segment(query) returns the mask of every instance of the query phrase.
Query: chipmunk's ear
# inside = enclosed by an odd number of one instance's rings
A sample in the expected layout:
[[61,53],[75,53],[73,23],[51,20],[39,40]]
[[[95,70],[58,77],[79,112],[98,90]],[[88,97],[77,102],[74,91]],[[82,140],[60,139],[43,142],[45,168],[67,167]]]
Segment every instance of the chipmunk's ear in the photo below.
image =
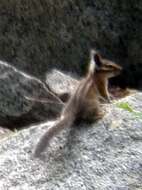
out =
[[99,53],[95,53],[94,55],[94,59],[96,66],[96,70],[98,68],[99,69],[102,65],[101,57]]

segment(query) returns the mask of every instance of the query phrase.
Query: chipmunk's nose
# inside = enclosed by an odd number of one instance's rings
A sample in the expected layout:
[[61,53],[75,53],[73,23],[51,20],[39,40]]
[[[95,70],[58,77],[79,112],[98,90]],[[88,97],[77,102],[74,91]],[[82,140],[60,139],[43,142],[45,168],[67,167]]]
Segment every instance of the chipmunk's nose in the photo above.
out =
[[123,67],[121,66],[119,66],[120,72],[123,70]]
[[120,74],[121,74],[123,68],[120,66],[118,66],[114,73],[115,76],[119,75]]
[[118,75],[122,72],[123,68],[120,66],[119,66],[116,72],[117,75],[118,73]]

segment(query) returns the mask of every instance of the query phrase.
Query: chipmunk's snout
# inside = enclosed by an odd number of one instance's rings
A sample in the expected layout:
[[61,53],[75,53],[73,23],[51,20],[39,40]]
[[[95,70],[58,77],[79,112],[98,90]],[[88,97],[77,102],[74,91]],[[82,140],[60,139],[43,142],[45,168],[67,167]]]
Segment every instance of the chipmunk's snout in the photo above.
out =
[[117,68],[115,73],[117,74],[115,75],[119,75],[122,71],[124,69],[120,66],[117,66],[119,67]]
[[123,69],[122,66],[119,65],[119,67],[120,73]]
[[109,78],[114,77],[120,74],[122,70],[122,67],[114,63],[109,62],[111,63],[105,65],[104,70],[108,71],[107,72],[107,74]]
[[121,70],[118,70],[114,72],[113,76],[117,76],[121,74]]

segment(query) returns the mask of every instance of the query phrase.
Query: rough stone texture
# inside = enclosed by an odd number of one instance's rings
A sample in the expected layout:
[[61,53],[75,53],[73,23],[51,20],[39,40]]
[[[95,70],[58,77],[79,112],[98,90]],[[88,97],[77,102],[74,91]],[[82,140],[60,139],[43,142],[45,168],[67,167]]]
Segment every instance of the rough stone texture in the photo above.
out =
[[85,0],[81,1],[77,0],[30,0],[0,0],[0,58],[11,62],[19,68],[29,73],[31,73],[43,79],[46,71],[51,67],[59,67],[62,69],[77,71],[83,70],[86,66],[88,55],[88,50],[93,46],[100,50],[104,55],[120,64],[124,66],[125,69],[121,76],[115,81],[124,86],[128,85],[132,87],[142,87],[142,56],[141,52],[142,46],[142,37],[141,33],[142,29],[142,1],[138,0],[113,0]]
[[79,78],[71,73],[68,73],[62,72],[56,69],[53,69],[51,72],[47,73],[46,78],[46,84],[50,86],[50,87],[55,93],[59,94],[67,92],[68,93],[72,93],[77,86],[78,85],[78,81],[82,78]]
[[[16,69],[15,67],[11,66],[4,62],[0,61],[0,125],[7,127],[18,127],[33,123],[34,122],[44,121],[48,118],[54,115],[54,116],[58,114],[61,110],[63,105],[60,100],[56,97],[52,95],[44,83],[34,77],[32,77]],[[28,98],[34,98],[38,100],[42,99],[47,101],[39,102],[35,101]]]
[[[130,112],[116,107],[116,101],[110,105],[106,105],[107,112],[103,120],[101,120],[97,123],[90,125],[83,123],[78,126],[74,126],[70,130],[66,130],[56,138],[54,139],[41,160],[33,157],[32,153],[39,138],[48,127],[54,123],[44,123],[40,126],[35,126],[17,133],[17,134],[1,141],[0,146],[0,189],[3,190],[9,189],[10,190],[33,190],[37,189],[44,190],[105,190],[142,190],[142,119],[136,117]],[[142,111],[142,92],[137,92],[137,93],[121,100],[121,102],[127,102],[132,106],[135,111]]]

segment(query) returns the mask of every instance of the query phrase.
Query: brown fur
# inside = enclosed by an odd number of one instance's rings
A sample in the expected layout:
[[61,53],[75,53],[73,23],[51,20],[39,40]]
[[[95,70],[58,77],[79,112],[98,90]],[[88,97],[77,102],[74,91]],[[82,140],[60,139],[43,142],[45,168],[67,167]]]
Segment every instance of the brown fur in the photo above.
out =
[[102,118],[103,115],[102,114],[100,110],[100,108],[98,96],[99,96],[98,92],[97,87],[94,82],[94,73],[92,72],[88,72],[87,76],[83,79],[80,82],[77,88],[73,94],[72,94],[64,108],[61,114],[61,116],[60,118],[54,126],[48,129],[46,133],[43,135],[38,144],[35,151],[35,155],[38,156],[39,156],[41,152],[45,149],[51,139],[64,128],[69,127],[72,125],[75,120],[79,118],[86,119],[95,119]]
[[89,70],[85,78],[80,81],[77,88],[73,94],[72,94],[64,108],[59,119],[56,124],[52,127],[49,128],[41,138],[38,144],[37,145],[35,152],[35,156],[39,156],[41,152],[43,152],[46,147],[49,143],[51,139],[63,129],[69,127],[73,124],[75,120],[79,119],[83,119],[91,121],[95,120],[100,119],[103,117],[104,113],[102,110],[100,103],[100,97],[103,96],[104,98],[108,98],[108,93],[107,86],[106,82],[110,75],[115,75],[114,71],[116,66],[117,73],[118,71],[118,67],[120,70],[120,68],[117,64],[114,68],[114,62],[112,68],[106,67],[105,65],[103,66],[104,61],[95,51],[91,51],[91,55],[90,66]]
[[94,58],[97,66],[95,75],[95,79],[98,89],[99,92],[101,96],[102,97],[109,102],[110,100],[110,96],[108,90],[108,79],[113,77],[119,75],[122,69],[122,67],[109,60],[105,59],[102,58],[99,54],[95,54]]

